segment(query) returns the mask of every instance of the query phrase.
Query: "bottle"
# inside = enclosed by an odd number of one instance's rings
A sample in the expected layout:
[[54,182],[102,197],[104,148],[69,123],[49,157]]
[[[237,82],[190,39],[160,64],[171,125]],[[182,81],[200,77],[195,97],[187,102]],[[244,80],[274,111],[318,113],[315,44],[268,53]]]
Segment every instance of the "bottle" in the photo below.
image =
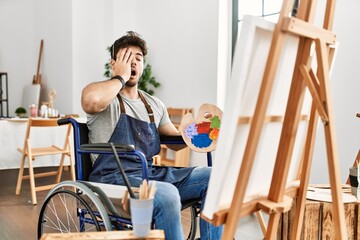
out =
[[44,104],[40,106],[42,107],[40,109],[41,115],[41,117],[46,118],[48,117],[48,107]]
[[30,116],[33,117],[37,117],[37,109],[35,104],[31,104],[29,107]]

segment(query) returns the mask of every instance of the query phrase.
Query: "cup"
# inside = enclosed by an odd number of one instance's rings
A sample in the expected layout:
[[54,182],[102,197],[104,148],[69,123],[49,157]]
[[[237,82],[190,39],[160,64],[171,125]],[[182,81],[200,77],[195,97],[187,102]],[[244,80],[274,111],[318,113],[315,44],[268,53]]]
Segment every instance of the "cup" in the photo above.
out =
[[358,197],[358,167],[356,166],[349,168],[349,176],[351,188],[351,192],[354,196]]
[[153,198],[148,199],[144,199],[130,198],[130,204],[131,220],[132,222],[134,235],[137,237],[146,237],[150,232],[152,220],[153,208]]

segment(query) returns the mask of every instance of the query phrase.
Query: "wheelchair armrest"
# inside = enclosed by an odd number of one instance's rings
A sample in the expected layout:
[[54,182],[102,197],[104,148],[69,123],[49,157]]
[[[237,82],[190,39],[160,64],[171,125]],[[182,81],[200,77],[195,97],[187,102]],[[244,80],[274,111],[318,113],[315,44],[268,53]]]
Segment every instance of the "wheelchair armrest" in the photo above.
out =
[[57,120],[57,122],[59,126],[64,125],[71,123],[71,119],[73,118],[61,118]]
[[[75,157],[77,165],[79,165],[81,170],[83,164],[80,159],[82,154],[113,154],[111,146],[109,143],[102,143],[88,144],[88,139],[87,132],[85,133],[82,131],[85,129],[87,130],[86,124],[77,122],[77,120],[73,118],[69,117],[70,118],[62,118],[57,121],[58,125],[72,124],[74,132],[74,142],[75,148],[74,146]],[[144,154],[140,151],[134,149],[136,148],[132,145],[120,144],[114,144],[115,147],[120,157],[128,155],[135,155],[139,157],[142,163],[142,175],[143,179],[148,179],[148,168],[147,161]],[[81,179],[87,179],[87,176],[84,177],[83,173],[77,170],[77,176]],[[183,144],[184,143],[180,135],[176,137],[181,140]],[[85,125],[85,127],[82,126]]]
[[[121,156],[134,155],[138,156],[140,158],[142,165],[142,175],[143,179],[148,179],[148,165],[144,153],[135,149],[134,145],[128,144],[114,144],[114,146],[119,157],[121,160]],[[93,143],[89,144],[81,144],[77,152],[81,154],[113,154],[113,151],[111,147],[110,143]]]
[[[112,149],[109,143],[92,143],[90,144],[82,144],[80,147],[81,150],[92,151],[111,151],[112,153]],[[117,151],[126,152],[131,152],[135,150],[135,149],[134,145],[126,144],[114,144],[115,147]]]
[[[173,145],[182,144],[186,145],[186,144],[181,135],[160,135],[160,140],[161,144],[169,145]],[[207,160],[208,166],[212,166],[212,157],[211,152],[207,152]]]
[[181,135],[160,135],[160,140],[161,144],[186,144]]

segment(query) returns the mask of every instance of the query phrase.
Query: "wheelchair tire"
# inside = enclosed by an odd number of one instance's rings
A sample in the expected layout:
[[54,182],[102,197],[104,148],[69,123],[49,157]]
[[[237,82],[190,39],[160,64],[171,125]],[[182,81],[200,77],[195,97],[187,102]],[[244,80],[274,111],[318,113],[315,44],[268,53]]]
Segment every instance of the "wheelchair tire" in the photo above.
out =
[[189,240],[194,240],[196,236],[198,223],[199,210],[197,206],[195,205],[193,205],[185,209],[183,209],[181,215],[182,215],[181,219],[184,233],[184,239]]
[[43,233],[62,233],[75,232],[98,231],[102,230],[111,231],[112,227],[109,217],[103,205],[96,195],[86,186],[82,183],[71,181],[65,181],[58,184],[52,189],[49,191],[41,208],[38,223],[38,238],[40,239]]
[[[96,231],[100,231],[100,227],[98,222],[94,213],[84,199],[81,198],[78,194],[74,192],[69,190],[59,189],[51,194],[44,203],[43,207],[40,212],[38,226],[38,238],[40,239],[43,233],[62,233],[79,232]],[[91,225],[87,223],[91,221]],[[81,212],[79,215],[79,210]]]

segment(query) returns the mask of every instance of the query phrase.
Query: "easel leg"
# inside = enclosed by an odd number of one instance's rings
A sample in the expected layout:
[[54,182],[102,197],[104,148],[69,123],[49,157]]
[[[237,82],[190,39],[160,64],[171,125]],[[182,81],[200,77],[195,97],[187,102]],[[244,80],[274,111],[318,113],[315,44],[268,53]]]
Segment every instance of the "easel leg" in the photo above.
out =
[[328,158],[329,172],[330,182],[332,197],[333,204],[334,222],[334,227],[338,226],[338,231],[335,231],[336,235],[336,239],[347,239],[347,234],[345,218],[344,207],[342,200],[341,184],[338,160],[334,143],[334,133],[332,121],[325,125],[325,132]]
[[[273,213],[275,214],[270,214],[270,216],[268,224],[268,229],[277,229],[279,224],[280,216],[281,218],[281,213]],[[266,240],[271,240],[276,239],[276,231],[270,231],[268,230],[265,237]]]
[[305,209],[306,199],[306,195],[310,172],[312,160],[313,150],[318,121],[319,116],[318,115],[315,107],[313,103],[311,110],[309,125],[308,130],[307,137],[305,145],[303,162],[302,163],[301,178],[298,196],[297,200],[295,217],[294,222],[292,226],[291,233],[291,239],[300,239]]
[[263,217],[262,212],[263,211],[256,211],[255,213],[261,228],[263,234],[265,237],[267,230],[267,226]]
[[320,84],[320,90],[321,98],[327,111],[329,121],[324,123],[324,126],[326,145],[329,174],[332,197],[333,205],[334,221],[334,225],[338,228],[336,232],[336,239],[347,239],[347,234],[345,221],[344,206],[342,200],[341,184],[340,177],[339,166],[335,141],[335,130],[333,120],[332,105],[330,96],[329,85],[329,64],[328,51],[327,47],[325,43],[317,38],[316,43],[317,52],[316,50],[319,66],[319,70],[318,72]]

